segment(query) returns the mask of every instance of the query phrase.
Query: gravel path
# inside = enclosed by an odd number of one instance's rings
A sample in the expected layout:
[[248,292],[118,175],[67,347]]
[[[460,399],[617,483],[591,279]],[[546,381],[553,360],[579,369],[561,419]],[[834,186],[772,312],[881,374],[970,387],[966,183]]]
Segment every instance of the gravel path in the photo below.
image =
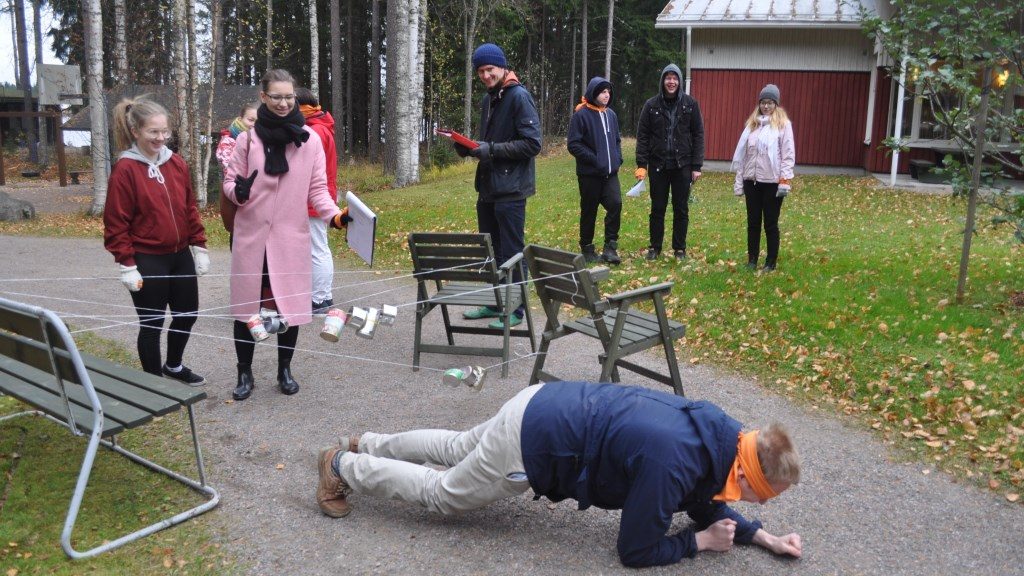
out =
[[[254,574],[636,574],[619,564],[614,549],[619,513],[592,508],[580,513],[569,500],[558,505],[532,500],[532,492],[459,517],[438,517],[402,503],[353,497],[354,511],[347,519],[333,520],[320,514],[314,502],[316,449],[345,433],[372,430],[388,432],[421,427],[465,428],[486,419],[526,383],[533,359],[514,362],[506,380],[490,373],[481,393],[441,386],[439,370],[484,360],[425,355],[423,371],[410,370],[414,310],[404,305],[395,326],[380,328],[372,341],[357,338],[347,331],[336,345],[317,338],[318,324],[302,328],[293,370],[303,390],[287,398],[275,389],[276,357],[273,347],[259,346],[254,367],[258,389],[245,402],[229,402],[236,375],[228,318],[205,316],[197,324],[186,355],[187,364],[207,377],[209,400],[197,410],[203,447],[210,456],[210,480],[224,497],[214,521],[223,528],[225,545]],[[688,396],[713,401],[751,428],[779,420],[788,424],[804,457],[804,481],[767,506],[738,505],[744,513],[761,519],[773,533],[799,532],[803,537],[805,556],[799,561],[776,558],[759,549],[742,547],[728,554],[705,553],[678,566],[646,570],[647,574],[710,573],[719,575],[790,574],[961,574],[1024,575],[1024,509],[974,487],[962,485],[923,462],[905,463],[872,435],[824,411],[791,403],[750,381],[710,367],[684,365],[683,378]],[[0,237],[0,295],[47,306],[66,315],[135,315],[112,262],[99,241]],[[411,280],[357,270],[338,274],[338,302],[369,295],[364,304],[408,304],[416,298]],[[581,379],[598,377],[594,342],[570,338],[556,342],[548,365],[556,374]],[[201,308],[222,307],[227,301],[228,252],[212,251],[212,274],[200,279]],[[99,332],[134,349],[135,328],[115,327]],[[113,322],[69,318],[75,327],[102,326]],[[440,338],[439,321],[426,329],[428,337]],[[686,526],[685,514],[677,519],[675,528]],[[644,361],[653,366],[659,362],[652,354]],[[10,283],[10,278],[42,280]],[[637,376],[635,383],[654,385]]]

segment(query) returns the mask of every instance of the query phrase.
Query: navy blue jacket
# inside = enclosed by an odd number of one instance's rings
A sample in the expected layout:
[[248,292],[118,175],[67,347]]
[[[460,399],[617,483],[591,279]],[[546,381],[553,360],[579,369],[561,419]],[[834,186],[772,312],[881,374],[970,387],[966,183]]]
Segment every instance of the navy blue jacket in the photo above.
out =
[[[572,115],[568,131],[567,148],[576,159],[576,175],[609,177],[616,174],[622,162],[620,130],[616,113],[610,108],[611,100],[603,112],[583,106]],[[591,104],[595,103],[598,93],[605,88],[611,88],[610,82],[601,77],[594,77],[588,84],[585,97]]]
[[[611,384],[592,384],[580,382],[549,382],[530,400],[523,417],[521,443],[527,477],[535,493],[556,502],[568,498],[576,499],[581,510],[591,507],[622,510],[617,546],[620,562],[630,567],[672,564],[697,553],[695,533],[724,518],[733,518],[737,523],[734,542],[750,543],[761,522],[751,522],[725,504],[711,500],[723,487],[736,455],[740,424],[711,403],[694,401],[655,390]],[[668,536],[674,513],[686,511],[696,526]]]
[[487,157],[481,158],[476,171],[475,186],[481,201],[488,202],[516,201],[526,199],[535,193],[535,168],[534,157],[541,151],[542,139],[539,116],[534,101],[525,87],[517,82],[488,92],[481,102],[480,140],[489,144],[489,153]]
[[647,100],[641,111],[637,130],[636,165],[653,171],[660,168],[688,168],[699,171],[703,165],[705,150],[705,139],[702,115],[697,101],[683,92],[681,84],[675,99],[668,100],[664,92],[664,78],[667,73],[674,72],[682,80],[680,69],[673,64],[668,64],[661,74],[659,94]]

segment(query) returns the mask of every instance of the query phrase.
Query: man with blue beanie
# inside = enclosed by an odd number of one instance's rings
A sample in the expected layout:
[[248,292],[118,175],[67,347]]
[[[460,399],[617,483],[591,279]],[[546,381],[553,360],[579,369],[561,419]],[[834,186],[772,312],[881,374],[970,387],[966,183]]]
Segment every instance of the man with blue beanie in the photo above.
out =
[[[534,157],[541,151],[542,139],[539,116],[533,98],[508,66],[504,52],[496,44],[484,43],[473,52],[472,64],[487,91],[481,102],[481,115],[477,147],[469,148],[455,143],[456,152],[462,157],[471,156],[479,160],[474,186],[478,193],[477,210],[479,232],[490,234],[496,257],[500,265],[523,250],[525,244],[526,199],[535,193],[535,170]],[[464,313],[466,319],[499,318],[498,310],[487,306]],[[510,327],[522,323],[525,310],[521,305],[509,319]],[[513,278],[517,283],[523,280],[522,267],[516,267]],[[500,318],[490,323],[491,328],[505,328]]]

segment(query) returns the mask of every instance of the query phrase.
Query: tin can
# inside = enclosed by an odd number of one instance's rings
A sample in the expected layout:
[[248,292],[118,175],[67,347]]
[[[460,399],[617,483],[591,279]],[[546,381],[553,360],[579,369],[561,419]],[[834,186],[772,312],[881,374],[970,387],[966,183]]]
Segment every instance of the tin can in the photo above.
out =
[[480,366],[471,366],[464,368],[453,368],[444,372],[442,379],[442,383],[455,389],[461,385],[465,385],[475,391],[479,391],[483,388],[484,377],[486,373]]
[[261,308],[260,311],[260,315],[263,320],[265,330],[269,333],[277,334],[285,332],[289,329],[289,325],[286,319],[275,309]]
[[264,319],[258,314],[254,314],[247,322],[246,324],[254,340],[258,342],[265,340],[269,337],[268,331],[264,325]]
[[368,313],[366,309],[356,306],[349,309],[347,323],[356,329],[361,329],[367,320]]
[[343,310],[331,308],[327,313],[324,320],[324,325],[320,334],[321,338],[330,342],[337,342],[347,320],[347,315]]

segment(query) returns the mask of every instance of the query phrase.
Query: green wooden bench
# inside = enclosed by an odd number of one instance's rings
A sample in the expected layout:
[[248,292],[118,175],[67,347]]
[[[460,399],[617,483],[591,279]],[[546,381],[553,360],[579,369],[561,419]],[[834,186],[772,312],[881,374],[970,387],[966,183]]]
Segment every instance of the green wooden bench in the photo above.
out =
[[[624,368],[670,386],[678,396],[684,394],[673,342],[685,336],[685,325],[667,318],[663,298],[670,293],[673,282],[666,282],[605,297],[601,296],[598,284],[609,276],[607,267],[588,268],[581,254],[529,244],[524,251],[524,256],[547,319],[530,384],[561,379],[543,370],[551,341],[573,334],[580,334],[599,340],[603,350],[597,357],[602,366],[600,382],[620,382],[618,367]],[[666,375],[628,361],[625,357],[657,346],[663,347],[669,371]],[[584,311],[581,317],[563,322],[558,316],[564,304]],[[650,301],[655,309],[654,314],[631,308],[635,303]]]
[[[73,559],[91,557],[195,517],[217,506],[220,499],[218,492],[206,483],[204,466],[196,430],[193,406],[207,397],[204,391],[79,352],[70,333],[62,321],[50,310],[0,298],[0,393],[16,398],[33,409],[0,417],[0,422],[24,415],[39,415],[64,426],[74,435],[88,437],[83,461],[65,520],[61,541],[65,553]],[[72,547],[71,538],[97,450],[100,445],[182,483],[207,497],[202,504],[81,553]],[[117,444],[117,434],[149,423],[156,417],[175,412],[186,407],[199,479],[195,481],[148,460]]]
[[[499,266],[495,259],[489,234],[411,233],[408,239],[417,285],[417,304],[414,343],[414,369],[419,370],[421,352],[433,353],[496,356],[502,358],[502,378],[507,376],[511,337],[528,337],[532,351],[536,351],[532,316],[528,305],[526,284],[513,285],[513,270],[521,265],[522,254],[517,254]],[[494,306],[504,320],[502,329],[454,324],[448,310],[449,306],[473,307]],[[440,308],[446,332],[447,345],[422,343],[422,322],[436,308]],[[497,335],[503,338],[502,347],[470,346],[455,345],[455,333],[479,335]],[[508,319],[520,304],[526,304],[525,308],[527,329],[511,328]]]

